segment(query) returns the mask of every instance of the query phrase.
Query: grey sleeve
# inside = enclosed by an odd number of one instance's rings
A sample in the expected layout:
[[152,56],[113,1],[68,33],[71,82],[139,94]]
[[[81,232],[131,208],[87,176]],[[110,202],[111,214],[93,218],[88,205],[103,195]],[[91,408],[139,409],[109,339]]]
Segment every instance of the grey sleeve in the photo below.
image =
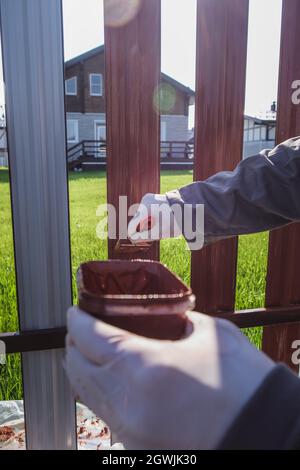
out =
[[[245,406],[227,432],[222,441],[219,443],[218,450],[300,450],[300,381],[296,374],[295,374],[283,364],[278,364],[267,376],[259,388]],[[284,410],[282,405],[284,402]]]
[[194,211],[197,204],[204,204],[204,234],[205,244],[236,235],[258,232],[273,229],[300,220],[300,137],[296,137],[281,144],[272,150],[265,150],[258,154],[244,160],[231,172],[221,172],[216,174],[204,181],[195,182],[179,189],[166,193],[169,204],[191,205]]

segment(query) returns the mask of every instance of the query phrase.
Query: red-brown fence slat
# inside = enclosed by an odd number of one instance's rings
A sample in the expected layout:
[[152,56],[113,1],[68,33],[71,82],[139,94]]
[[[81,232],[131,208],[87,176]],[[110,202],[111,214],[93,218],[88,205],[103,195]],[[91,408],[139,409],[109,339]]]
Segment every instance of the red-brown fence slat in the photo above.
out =
[[[300,105],[292,103],[292,93],[296,90],[292,89],[292,83],[300,78],[299,32],[300,6],[299,0],[283,0],[281,43],[278,100],[277,131],[277,143],[300,134]],[[271,232],[270,236],[266,294],[266,307],[286,307],[300,303],[300,224],[296,223],[282,229]],[[294,340],[300,340],[300,325],[275,326],[265,327],[263,335],[263,350],[276,361],[284,362],[297,371],[300,365],[293,364],[291,359],[293,351],[292,344]]]
[[[195,125],[195,149],[194,180],[202,180],[221,170],[233,170],[240,160],[242,155],[243,141],[243,124],[246,70],[248,19],[248,0],[198,0],[197,27],[196,98]],[[237,238],[219,242],[200,251],[192,253],[192,287],[197,299],[197,309],[207,313],[215,313],[219,311],[230,311],[234,310],[237,249]]]
[[[138,203],[143,195],[148,192],[159,193],[160,167],[160,116],[154,105],[154,95],[158,88],[160,80],[161,16],[161,0],[140,0],[138,10],[133,18],[127,22],[122,22],[122,17],[118,17],[118,9],[121,15],[123,0],[119,0],[120,8],[116,7],[116,2],[105,0],[104,5],[105,29],[105,64],[106,86],[106,110],[108,154],[107,169],[108,203],[112,204],[119,210],[119,195],[128,195],[128,206],[134,203]],[[109,258],[158,258],[159,254],[158,244],[154,244],[150,251],[120,254],[115,252],[115,240],[109,240]],[[114,18],[120,20],[118,26],[112,24],[112,7],[114,11]],[[128,6],[136,4],[133,2],[128,2]]]

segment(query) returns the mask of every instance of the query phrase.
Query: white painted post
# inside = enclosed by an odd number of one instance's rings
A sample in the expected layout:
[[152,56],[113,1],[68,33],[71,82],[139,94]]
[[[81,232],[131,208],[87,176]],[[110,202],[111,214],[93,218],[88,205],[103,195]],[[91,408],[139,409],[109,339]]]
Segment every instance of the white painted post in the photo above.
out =
[[[3,59],[5,82],[7,123],[12,191],[12,196],[20,331],[57,327],[65,325],[66,308],[71,304],[71,289],[68,204],[65,140],[62,16],[61,0],[0,0]],[[76,449],[75,408],[70,389],[62,367],[63,349],[22,354],[27,449]]]

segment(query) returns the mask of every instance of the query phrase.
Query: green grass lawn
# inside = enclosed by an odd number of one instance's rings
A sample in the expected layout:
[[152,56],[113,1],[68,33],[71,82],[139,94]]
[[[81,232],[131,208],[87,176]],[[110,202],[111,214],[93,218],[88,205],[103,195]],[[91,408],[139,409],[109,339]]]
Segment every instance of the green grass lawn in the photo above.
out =
[[[79,264],[84,261],[94,259],[107,259],[107,254],[106,242],[98,239],[96,235],[96,226],[99,220],[96,215],[97,206],[106,201],[106,174],[102,172],[85,172],[81,173],[69,173],[71,241],[74,301],[76,301],[75,273]],[[8,174],[7,170],[0,170],[0,239],[1,243],[0,260],[0,331],[5,332],[18,330],[18,326],[12,234],[12,230]],[[264,302],[265,279],[267,255],[268,235],[265,233],[240,237],[239,244],[236,308],[240,309],[263,306]],[[185,248],[185,243],[183,239],[161,241],[161,260],[182,278],[185,282],[190,283],[190,253]],[[22,397],[22,389],[20,365],[20,355],[8,355],[6,366],[0,366],[0,400],[7,399],[17,399]],[[163,171],[161,179],[161,192],[180,187],[192,181],[192,171]],[[244,331],[259,348],[261,340],[261,329],[257,328]]]

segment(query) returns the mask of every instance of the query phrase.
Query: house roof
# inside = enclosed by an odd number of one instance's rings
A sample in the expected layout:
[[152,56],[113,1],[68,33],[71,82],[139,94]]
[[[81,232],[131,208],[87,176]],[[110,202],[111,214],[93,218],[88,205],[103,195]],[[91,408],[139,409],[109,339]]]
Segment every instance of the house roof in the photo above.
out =
[[[78,63],[85,61],[90,58],[94,56],[99,54],[104,53],[104,45],[101,45],[84,53],[77,56],[65,62],[65,67],[67,68],[77,64]],[[195,94],[194,90],[184,85],[168,75],[164,73],[160,74],[164,80],[168,82],[175,87],[179,89],[183,92],[190,96],[194,96]]]
[[78,63],[86,60],[94,56],[103,52],[104,52],[104,45],[101,45],[84,53],[77,56],[65,62],[65,66],[68,67],[72,66]]
[[255,124],[272,125],[276,125],[276,119],[272,118],[267,118],[265,119],[254,116],[246,115],[244,115],[244,118],[247,119],[251,119],[255,121]]

